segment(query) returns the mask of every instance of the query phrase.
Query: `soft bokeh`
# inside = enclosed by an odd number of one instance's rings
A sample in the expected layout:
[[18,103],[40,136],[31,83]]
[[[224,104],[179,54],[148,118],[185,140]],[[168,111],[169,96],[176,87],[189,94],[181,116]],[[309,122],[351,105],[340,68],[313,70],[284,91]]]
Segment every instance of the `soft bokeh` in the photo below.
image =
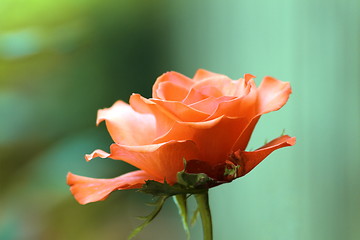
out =
[[[308,240],[360,239],[360,193],[360,80],[360,1],[323,0],[185,1],[146,0],[120,1],[81,0],[77,1],[15,0],[0,0],[0,239],[32,240],[123,239],[140,223],[134,216],[145,215],[152,210],[143,204],[152,201],[151,197],[134,191],[114,192],[106,201],[82,206],[73,199],[65,182],[66,172],[95,177],[114,177],[134,169],[119,161],[99,159],[86,163],[82,156],[96,148],[107,149],[111,142],[104,125],[95,128],[96,109],[111,106],[118,98],[126,101],[133,91],[150,98],[151,87],[157,76],[171,69],[192,76],[197,69],[201,68],[225,74],[235,79],[246,73],[256,74],[258,84],[266,74],[292,83],[293,93],[287,105],[279,111],[262,116],[248,148],[254,149],[262,145],[265,140],[278,137],[285,128],[285,133],[297,137],[297,146],[276,151],[248,175],[210,191],[210,203],[213,211],[215,239],[277,240],[281,239]],[[169,201],[157,219],[140,234],[137,239],[186,239],[174,203]],[[192,230],[193,239],[201,239],[201,229],[198,222]]]

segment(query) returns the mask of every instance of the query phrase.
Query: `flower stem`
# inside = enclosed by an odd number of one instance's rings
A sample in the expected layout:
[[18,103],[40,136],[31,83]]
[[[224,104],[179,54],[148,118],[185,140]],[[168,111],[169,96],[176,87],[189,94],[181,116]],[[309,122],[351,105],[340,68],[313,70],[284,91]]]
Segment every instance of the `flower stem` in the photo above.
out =
[[207,191],[203,193],[194,194],[197,202],[199,212],[200,212],[202,222],[203,232],[203,239],[206,240],[211,240],[213,239],[212,226],[211,213],[209,205],[208,195],[208,191]]
[[178,207],[179,213],[182,219],[183,226],[186,233],[187,239],[188,240],[190,240],[190,232],[188,224],[187,205],[187,201],[186,203],[187,198],[186,194],[180,194],[173,196],[175,202]]

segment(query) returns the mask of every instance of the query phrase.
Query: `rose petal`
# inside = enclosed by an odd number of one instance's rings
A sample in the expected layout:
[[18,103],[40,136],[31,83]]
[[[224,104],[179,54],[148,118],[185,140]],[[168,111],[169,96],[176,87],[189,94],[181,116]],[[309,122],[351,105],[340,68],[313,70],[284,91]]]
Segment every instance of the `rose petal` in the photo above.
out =
[[208,96],[200,92],[193,88],[192,87],[188,93],[188,94],[182,102],[185,104],[190,104],[198,102],[203,100],[204,99],[208,98]]
[[244,74],[245,83],[246,83],[252,79],[257,77],[251,74]]
[[[164,82],[171,82],[186,89],[190,89],[191,85],[193,84],[193,80],[179,73],[171,71],[164,74],[157,78],[156,82],[154,83],[153,88],[152,94],[153,98],[160,98],[158,94],[159,87],[160,84]],[[159,91],[160,94],[162,92],[160,91]]]
[[163,180],[165,179],[169,183],[176,183],[176,174],[180,171],[184,169],[184,164],[183,159],[189,160],[194,159],[199,159],[199,154],[196,145],[191,141],[170,141],[164,143],[140,146],[128,146],[115,144],[111,145],[111,155],[108,157],[115,159],[124,161],[140,169],[144,170],[153,176]]
[[[214,73],[203,69],[199,69],[196,73],[193,79],[195,82],[202,81],[203,81],[201,84],[195,83],[193,87],[196,86],[198,88],[202,85],[214,86],[221,91],[222,94],[226,96],[235,96],[239,97],[244,95],[244,91],[247,87],[248,82],[252,79],[256,77],[250,74],[246,74],[244,75],[244,79],[241,78],[235,81],[226,76],[226,75]],[[211,96],[215,96],[213,95],[208,95]]]
[[[287,82],[283,82],[271,77],[265,77],[263,81],[257,90],[257,98],[256,100],[257,104],[251,104],[248,101],[250,107],[246,110],[249,114],[248,114],[249,119],[253,115],[252,119],[249,120],[249,123],[244,132],[240,135],[238,139],[235,143],[233,149],[234,151],[239,150],[244,150],[247,145],[254,128],[261,115],[273,111],[280,109],[287,101],[291,92],[290,84]],[[254,107],[256,107],[256,114],[250,114],[250,113],[254,111]]]
[[264,159],[275,150],[283,147],[292,146],[294,145],[296,141],[296,137],[291,137],[287,135],[285,135],[280,137],[273,140],[262,147],[254,151],[248,152],[244,151],[240,153],[240,158],[243,163],[243,168],[239,169],[241,170],[241,175],[245,175],[249,172],[255,167]]
[[254,82],[252,80],[248,82],[245,88],[235,94],[239,94],[237,98],[230,98],[229,100],[223,101],[219,103],[216,109],[213,113],[208,119],[213,119],[223,115],[230,117],[246,117],[250,119],[257,115],[257,89]]
[[178,117],[167,110],[156,104],[150,100],[144,98],[138,94],[132,94],[129,101],[134,110],[141,113],[147,113],[151,114],[155,117],[156,121],[156,136],[160,136],[167,132],[171,128],[175,120],[180,120]]
[[202,69],[198,69],[193,78],[194,81],[198,81],[209,78],[227,77],[227,76],[220,74],[212,72]]
[[155,180],[153,177],[144,171],[137,171],[131,172],[115,178],[109,179],[99,179],[80,176],[70,173],[68,173],[67,178],[67,183],[70,187],[70,190],[74,196],[77,201],[81,204],[86,204],[92,202],[100,201],[106,199],[110,193],[116,190],[122,190],[127,189],[140,188],[144,184],[146,180]]
[[159,143],[174,140],[189,140],[194,141],[201,154],[201,160],[209,162],[210,165],[214,165],[225,162],[228,156],[231,152],[231,149],[235,141],[247,125],[246,119],[236,118],[219,117],[219,118],[203,122],[175,122],[173,127],[167,133],[155,140],[155,143]]
[[233,80],[224,75],[217,74],[213,75],[209,75],[212,77],[207,77],[200,80],[200,78],[196,80],[196,81],[192,87],[198,91],[206,95],[215,97],[226,96],[233,96],[240,97],[244,95],[248,87],[248,83],[254,76],[249,74],[245,75],[246,80],[241,78],[237,80]]
[[[210,120],[215,118],[216,117],[212,117],[214,113],[220,104],[225,101],[230,101],[236,97],[226,96],[221,96],[221,97],[214,98],[216,97],[209,97],[200,101],[196,103],[188,105],[191,106],[193,108],[206,113],[208,114],[208,118],[205,120]],[[218,117],[222,115],[217,116]]]
[[248,144],[254,129],[257,123],[260,118],[260,116],[257,116],[251,121],[236,141],[232,149],[235,151],[239,150],[241,151],[245,150]]
[[271,77],[267,76],[263,80],[258,89],[258,93],[259,113],[263,114],[280,109],[287,101],[291,92],[290,82],[283,82]]
[[223,92],[224,88],[227,88],[228,85],[230,85],[232,80],[224,76],[225,77],[213,78],[209,78],[196,82],[192,87],[204,95],[215,97],[220,97],[225,95]]
[[114,142],[122,144],[133,145],[137,145],[148,144],[152,142],[155,137],[155,119],[153,115],[149,114],[142,114],[134,111],[131,106],[127,104],[122,101],[117,101],[112,107],[104,109],[98,110],[97,123],[98,124],[103,121],[105,121],[108,130]]
[[206,113],[191,107],[192,106],[188,106],[181,102],[171,101],[166,101],[162,100],[152,99],[151,101],[157,104],[170,112],[174,115],[181,121],[195,121],[193,122],[201,121],[210,116]]
[[200,101],[193,103],[189,104],[191,107],[200,111],[205,112],[209,115],[211,115],[217,107],[220,101],[217,101],[218,98],[217,98],[210,96]]
[[156,97],[153,98],[159,98],[164,100],[173,101],[182,101],[188,94],[188,89],[182,87],[172,82],[162,82],[158,85],[158,89],[156,91]]
[[103,158],[107,158],[111,155],[110,154],[102,150],[98,149],[94,151],[90,154],[86,154],[85,157],[86,161],[88,161],[93,160],[91,159],[98,157]]

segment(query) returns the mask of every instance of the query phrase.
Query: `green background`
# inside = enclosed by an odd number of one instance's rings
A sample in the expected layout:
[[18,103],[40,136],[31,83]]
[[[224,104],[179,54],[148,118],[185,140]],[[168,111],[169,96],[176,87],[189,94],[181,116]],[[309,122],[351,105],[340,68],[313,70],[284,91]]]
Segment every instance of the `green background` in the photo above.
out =
[[[145,0],[119,1],[81,0],[76,1],[16,0],[0,0],[0,239],[32,240],[45,239],[124,239],[139,222],[134,216],[145,215],[152,210],[143,203],[153,201],[150,197],[134,191],[117,191],[105,201],[82,206],[73,199],[64,180],[68,171],[91,177],[113,177],[135,169],[119,161],[97,159],[87,164],[82,156],[97,148],[107,150],[111,142],[104,125],[96,128],[95,123],[97,109],[111,106],[118,98],[126,101],[133,91],[150,98],[152,84],[158,76],[167,71],[174,70],[191,77],[199,67],[238,79],[246,72],[257,76],[257,84],[266,74],[291,83],[293,92],[287,105],[279,111],[265,115],[259,122],[249,145],[250,150],[259,147],[266,141],[279,136],[284,129],[287,134],[297,137],[297,145],[276,151],[247,176],[210,190],[210,198],[214,221],[215,239],[278,240],[315,240],[360,239],[360,233],[360,101],[359,97],[360,85],[360,2],[356,0],[329,0],[177,1]],[[137,239],[186,239],[173,201],[168,202],[158,218],[139,235]],[[201,239],[201,228],[199,222],[192,229],[193,239]]]

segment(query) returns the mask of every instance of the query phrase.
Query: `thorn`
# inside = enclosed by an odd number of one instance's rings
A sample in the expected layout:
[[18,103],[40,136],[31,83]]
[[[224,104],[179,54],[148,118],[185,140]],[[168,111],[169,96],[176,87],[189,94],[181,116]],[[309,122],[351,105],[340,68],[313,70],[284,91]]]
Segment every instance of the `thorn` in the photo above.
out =
[[283,129],[281,135],[279,136],[284,136],[285,134],[285,129]]

